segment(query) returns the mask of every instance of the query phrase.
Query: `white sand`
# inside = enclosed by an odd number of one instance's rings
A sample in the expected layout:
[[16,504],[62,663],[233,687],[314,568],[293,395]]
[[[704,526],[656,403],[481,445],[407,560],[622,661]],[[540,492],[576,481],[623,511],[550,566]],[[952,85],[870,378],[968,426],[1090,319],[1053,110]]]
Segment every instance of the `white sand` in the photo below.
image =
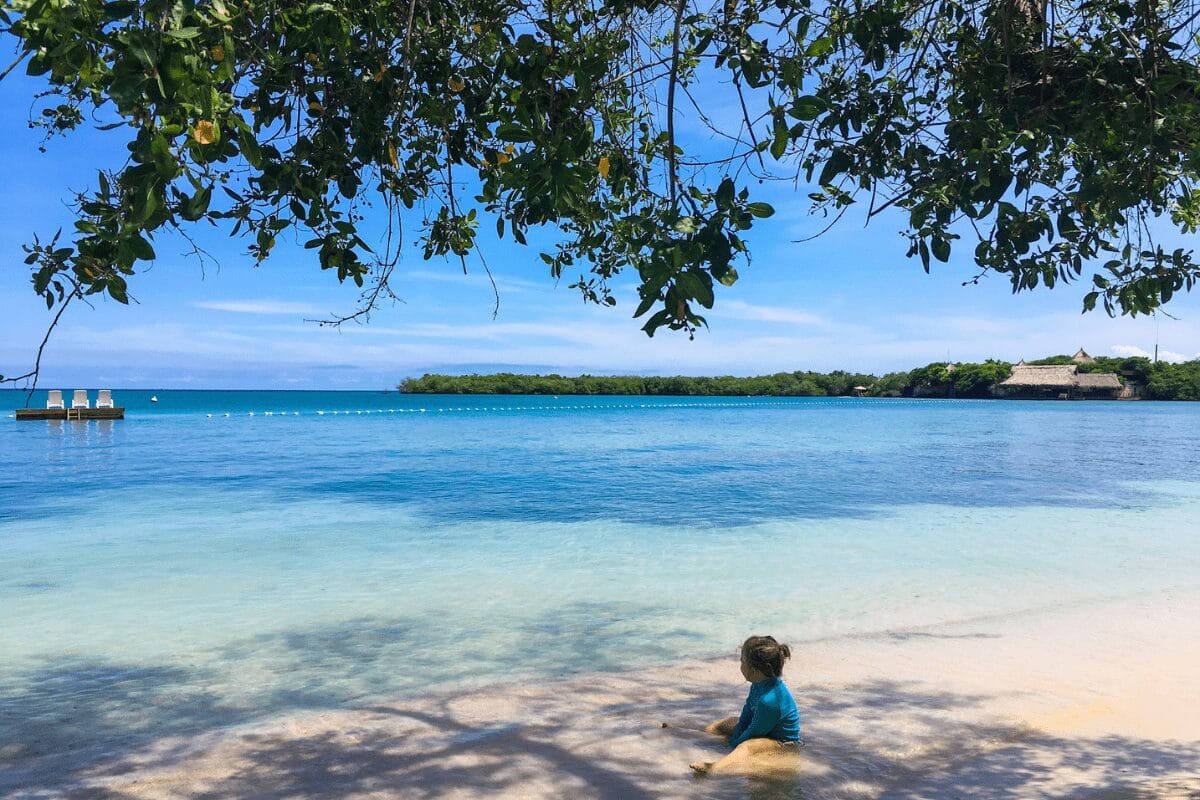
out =
[[284,718],[187,738],[169,738],[67,775],[39,774],[37,764],[20,764],[23,788],[12,787],[9,797],[166,798],[640,798],[1001,798],[1076,797],[1100,800],[1200,797],[1200,592],[1191,591],[873,635],[794,643],[796,654],[785,675],[801,708],[804,740],[800,773],[773,780],[689,775],[688,761],[719,758],[722,743],[658,726],[661,720],[697,725],[738,711],[745,692],[733,652],[727,658],[617,675],[601,675],[533,686],[500,686],[477,692]]

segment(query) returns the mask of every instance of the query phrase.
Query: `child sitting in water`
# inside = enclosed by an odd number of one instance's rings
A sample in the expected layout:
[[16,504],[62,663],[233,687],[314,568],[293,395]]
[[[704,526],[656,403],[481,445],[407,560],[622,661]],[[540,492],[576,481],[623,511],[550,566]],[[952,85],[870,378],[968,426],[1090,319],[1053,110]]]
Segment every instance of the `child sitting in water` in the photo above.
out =
[[728,718],[705,727],[706,732],[727,737],[733,751],[717,762],[695,762],[690,766],[696,773],[756,771],[760,768],[770,769],[778,766],[773,756],[787,756],[799,743],[799,713],[791,693],[781,678],[784,663],[791,655],[790,648],[769,636],[751,636],[743,644],[741,650],[741,674],[752,685],[740,716]]

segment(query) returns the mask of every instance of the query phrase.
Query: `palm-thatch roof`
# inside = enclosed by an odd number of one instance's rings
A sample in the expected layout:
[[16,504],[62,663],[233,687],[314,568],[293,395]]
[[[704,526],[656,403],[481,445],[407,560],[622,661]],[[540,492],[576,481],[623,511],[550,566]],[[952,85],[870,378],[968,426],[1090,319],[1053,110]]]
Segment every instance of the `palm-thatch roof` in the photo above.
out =
[[1010,376],[998,386],[1015,387],[1072,387],[1076,385],[1077,372],[1077,365],[1015,365]]
[[1019,364],[1014,366],[1010,377],[996,385],[1008,389],[1059,389],[1063,390],[1082,389],[1090,391],[1101,390],[1119,390],[1123,387],[1116,375],[1111,373],[1078,373],[1078,365],[1029,365]]
[[1120,390],[1122,386],[1117,376],[1112,373],[1082,373],[1076,375],[1077,386],[1081,388],[1094,389],[1113,389]]

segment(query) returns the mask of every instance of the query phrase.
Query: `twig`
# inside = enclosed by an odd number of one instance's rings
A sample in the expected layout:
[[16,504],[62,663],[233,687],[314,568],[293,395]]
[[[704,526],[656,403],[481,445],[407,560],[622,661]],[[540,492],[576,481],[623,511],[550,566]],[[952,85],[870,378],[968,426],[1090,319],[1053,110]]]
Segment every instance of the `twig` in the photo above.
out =
[[72,281],[72,291],[64,297],[57,312],[47,329],[36,355],[33,369],[23,375],[12,377],[0,377],[0,383],[17,382],[33,378],[26,397],[26,407],[29,407],[32,396],[36,389],[40,372],[40,364],[44,350],[53,332],[70,302],[75,298],[82,296],[78,284]]
[[822,229],[816,233],[793,241],[793,243],[805,243],[816,239],[823,235],[833,228],[845,214],[849,206],[842,207],[833,219]]
[[500,295],[498,286],[492,274],[480,247],[477,244],[474,249],[480,260],[480,261],[492,287],[494,296],[493,321],[498,318],[500,307]]
[[315,323],[321,327],[328,327],[339,328],[346,322],[362,320],[369,321],[371,312],[375,310],[382,296],[396,300],[400,299],[392,292],[389,283],[390,276],[394,268],[395,264],[383,264],[373,290],[364,293],[365,301],[361,301],[358,309],[351,314],[323,319],[305,319],[304,322]]

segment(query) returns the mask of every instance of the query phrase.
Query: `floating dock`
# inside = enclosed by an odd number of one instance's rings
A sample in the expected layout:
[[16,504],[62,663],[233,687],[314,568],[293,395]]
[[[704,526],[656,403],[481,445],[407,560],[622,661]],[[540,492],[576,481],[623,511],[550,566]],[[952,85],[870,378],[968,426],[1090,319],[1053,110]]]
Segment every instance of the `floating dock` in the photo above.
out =
[[104,420],[123,419],[125,410],[123,407],[103,407],[104,408],[52,409],[16,409],[15,414],[17,420]]

